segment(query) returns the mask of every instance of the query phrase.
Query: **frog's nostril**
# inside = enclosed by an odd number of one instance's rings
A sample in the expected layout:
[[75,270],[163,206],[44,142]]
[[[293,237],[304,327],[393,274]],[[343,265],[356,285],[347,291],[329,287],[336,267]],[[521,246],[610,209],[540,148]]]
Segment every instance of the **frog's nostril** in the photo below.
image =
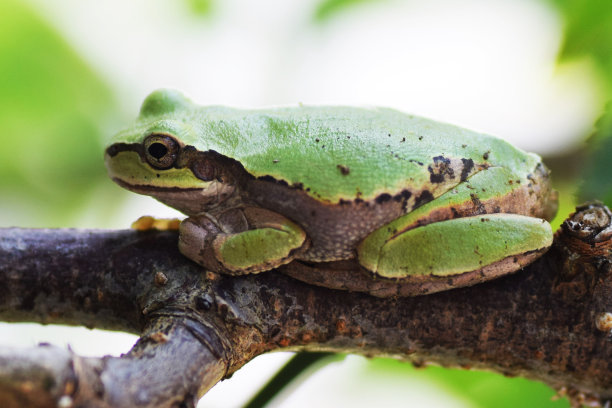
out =
[[168,150],[166,146],[165,146],[161,143],[154,143],[149,146],[148,151],[151,156],[159,160],[160,159],[168,153]]
[[117,144],[113,144],[106,149],[106,154],[112,157],[116,156],[120,150]]

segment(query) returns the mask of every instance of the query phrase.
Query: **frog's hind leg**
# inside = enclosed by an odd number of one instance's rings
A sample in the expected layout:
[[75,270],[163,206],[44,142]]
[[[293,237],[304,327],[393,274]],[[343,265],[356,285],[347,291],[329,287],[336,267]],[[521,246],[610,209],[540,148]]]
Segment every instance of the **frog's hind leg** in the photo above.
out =
[[[509,257],[517,262],[503,262],[504,271],[510,272],[526,264],[526,258],[534,259],[533,252],[542,252],[552,243],[552,231],[548,222],[536,217],[530,208],[538,206],[530,201],[528,182],[515,182],[519,178],[508,169],[500,167],[492,167],[477,173],[434,200],[402,216],[373,232],[357,247],[358,258],[361,265],[380,276],[398,278],[413,276],[451,276],[479,270],[485,267],[494,265]],[[512,207],[514,213],[523,215],[499,213],[499,208]]]
[[257,273],[275,268],[292,260],[308,248],[309,242],[303,229],[283,216],[268,210],[252,207],[229,211],[218,219],[205,215],[189,218],[182,222],[180,228],[179,249],[184,255],[210,270],[233,274]]
[[368,237],[359,248],[359,260],[363,266],[381,276],[391,278],[403,278],[411,276],[452,276],[478,270],[505,260],[510,257],[514,258],[515,268],[506,261],[503,265],[507,272],[520,268],[524,263],[520,258],[548,248],[552,242],[552,229],[546,220],[515,214],[487,214],[454,219],[430,224],[403,232],[389,235],[377,249],[368,248]]

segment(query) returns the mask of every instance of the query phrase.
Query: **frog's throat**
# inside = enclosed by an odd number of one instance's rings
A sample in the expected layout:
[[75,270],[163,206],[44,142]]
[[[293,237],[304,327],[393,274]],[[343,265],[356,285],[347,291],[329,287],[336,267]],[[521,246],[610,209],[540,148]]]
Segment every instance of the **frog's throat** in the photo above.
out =
[[207,212],[219,206],[224,205],[227,200],[234,195],[235,189],[231,186],[216,181],[210,182],[206,188],[157,187],[146,185],[138,185],[130,184],[120,179],[112,178],[116,183],[125,188],[136,193],[151,196],[161,202],[189,216],[193,216]]

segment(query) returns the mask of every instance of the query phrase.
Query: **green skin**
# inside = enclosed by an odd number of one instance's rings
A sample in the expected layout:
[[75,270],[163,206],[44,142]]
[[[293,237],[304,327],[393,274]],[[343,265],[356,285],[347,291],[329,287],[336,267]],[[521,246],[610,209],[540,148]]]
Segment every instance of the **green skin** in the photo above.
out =
[[258,273],[298,259],[313,264],[354,259],[374,276],[405,280],[455,276],[498,267],[505,273],[520,268],[528,255],[543,252],[552,244],[552,232],[547,220],[555,214],[555,193],[549,188],[548,173],[537,155],[524,152],[499,139],[389,109],[340,107],[294,107],[254,110],[198,106],[176,91],[159,90],[146,97],[135,125],[117,134],[104,155],[110,177],[126,189],[153,196],[190,216],[180,226],[179,248],[183,254],[211,270],[233,274]]

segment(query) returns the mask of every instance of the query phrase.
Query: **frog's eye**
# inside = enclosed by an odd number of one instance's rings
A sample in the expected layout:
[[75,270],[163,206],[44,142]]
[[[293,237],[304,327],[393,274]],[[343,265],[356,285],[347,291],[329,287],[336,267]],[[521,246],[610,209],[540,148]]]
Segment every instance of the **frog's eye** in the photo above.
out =
[[144,141],[144,149],[146,158],[150,165],[159,169],[166,169],[172,166],[177,159],[180,148],[179,143],[173,138],[169,136],[161,134],[151,134]]

